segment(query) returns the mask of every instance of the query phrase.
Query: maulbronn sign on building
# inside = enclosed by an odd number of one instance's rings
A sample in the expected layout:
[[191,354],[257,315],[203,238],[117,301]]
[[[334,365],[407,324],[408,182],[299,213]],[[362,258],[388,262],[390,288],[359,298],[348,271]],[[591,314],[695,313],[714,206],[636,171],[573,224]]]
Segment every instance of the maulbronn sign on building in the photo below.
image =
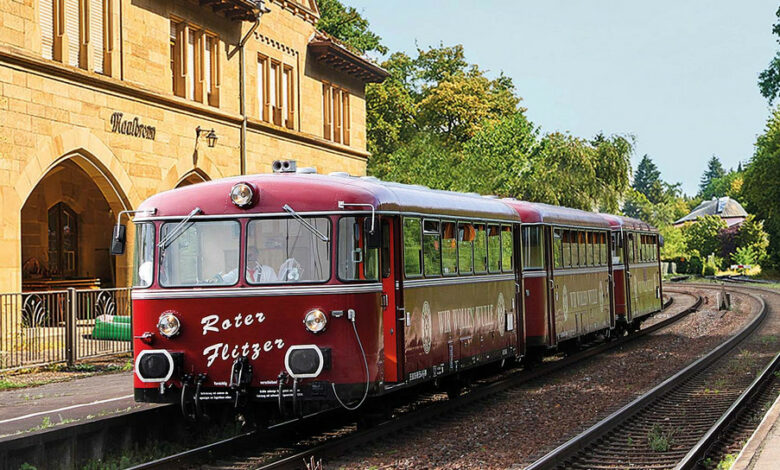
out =
[[[148,196],[174,187],[242,173],[268,172],[273,159],[294,159],[321,172],[345,171],[362,176],[366,169],[365,84],[384,80],[387,72],[316,31],[318,9],[315,0],[92,0],[0,1],[0,292],[18,292],[26,286],[51,281],[91,282],[105,287],[127,285],[129,255],[113,258],[108,255],[111,227],[119,211],[133,209]],[[211,148],[197,128],[214,130],[216,144]]]

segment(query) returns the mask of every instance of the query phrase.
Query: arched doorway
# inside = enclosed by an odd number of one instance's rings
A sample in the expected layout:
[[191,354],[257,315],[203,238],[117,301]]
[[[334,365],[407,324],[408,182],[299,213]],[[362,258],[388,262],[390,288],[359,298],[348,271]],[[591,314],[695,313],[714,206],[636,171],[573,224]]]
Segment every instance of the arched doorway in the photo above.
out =
[[197,168],[190,171],[183,176],[177,183],[175,187],[177,188],[199,183],[205,182],[210,180],[207,174]]
[[114,260],[109,252],[113,224],[119,211],[125,208],[121,192],[107,176],[107,172],[85,157],[74,155],[59,162],[42,177],[29,195],[21,210],[22,232],[22,290],[46,290],[67,287],[112,287],[124,284],[125,275],[118,275]]

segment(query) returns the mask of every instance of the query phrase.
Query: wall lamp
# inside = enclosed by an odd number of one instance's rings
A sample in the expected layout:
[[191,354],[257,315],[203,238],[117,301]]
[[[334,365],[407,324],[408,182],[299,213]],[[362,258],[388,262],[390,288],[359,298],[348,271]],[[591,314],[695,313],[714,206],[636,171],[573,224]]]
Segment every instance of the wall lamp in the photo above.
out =
[[218,137],[213,127],[209,132],[199,126],[196,129],[196,147],[197,145],[197,141],[202,133],[208,132],[206,135],[209,149],[215,147]]

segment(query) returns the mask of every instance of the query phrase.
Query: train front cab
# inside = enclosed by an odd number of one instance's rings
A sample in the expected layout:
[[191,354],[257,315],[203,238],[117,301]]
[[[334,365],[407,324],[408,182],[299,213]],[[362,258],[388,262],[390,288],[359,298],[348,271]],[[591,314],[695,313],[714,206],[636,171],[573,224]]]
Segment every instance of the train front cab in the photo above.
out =
[[610,281],[610,258],[608,254],[608,225],[596,215],[582,211],[541,204],[511,200],[504,200],[517,211],[523,220],[521,249],[523,292],[525,307],[527,352],[530,361],[537,360],[551,349],[570,349],[578,347],[581,342],[599,334],[608,335],[614,326],[612,285]]

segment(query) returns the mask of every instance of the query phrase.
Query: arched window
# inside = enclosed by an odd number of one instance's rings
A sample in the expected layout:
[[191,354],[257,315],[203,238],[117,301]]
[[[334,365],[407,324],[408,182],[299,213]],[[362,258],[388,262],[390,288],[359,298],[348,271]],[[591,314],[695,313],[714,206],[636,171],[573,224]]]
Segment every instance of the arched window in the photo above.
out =
[[78,245],[78,226],[76,213],[62,201],[48,210],[48,266],[51,278],[69,278],[77,276]]

